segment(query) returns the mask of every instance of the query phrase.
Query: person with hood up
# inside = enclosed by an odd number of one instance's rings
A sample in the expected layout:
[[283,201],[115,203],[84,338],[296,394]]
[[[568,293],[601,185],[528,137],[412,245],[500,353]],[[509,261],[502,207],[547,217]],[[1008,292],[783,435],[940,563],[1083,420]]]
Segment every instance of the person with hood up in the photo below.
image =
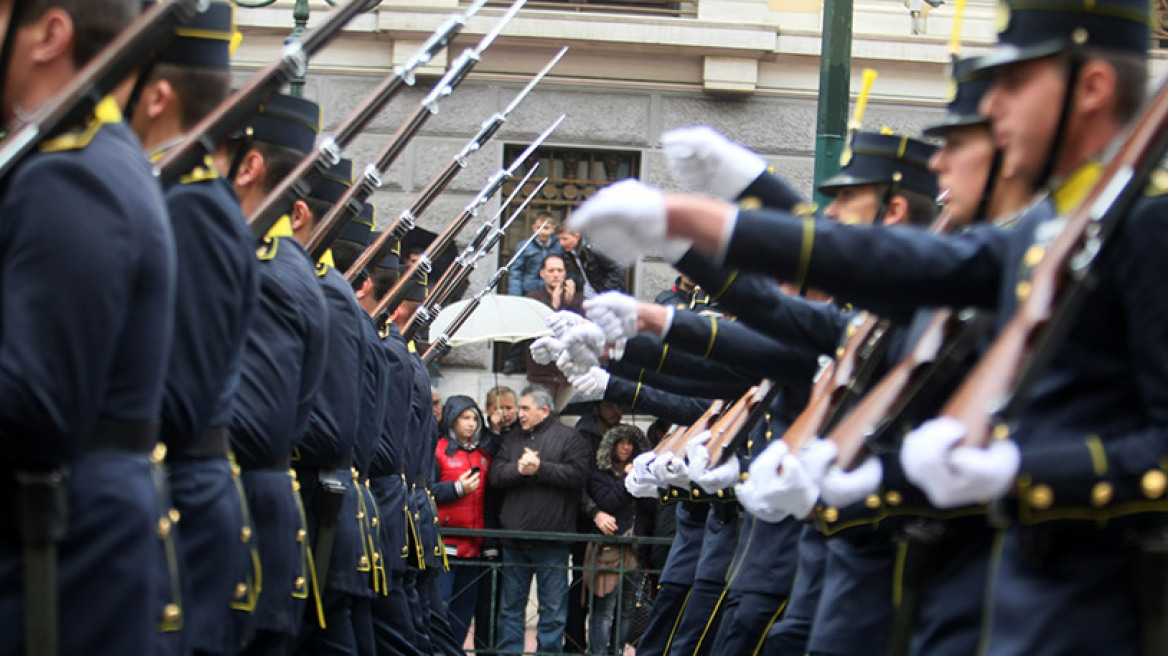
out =
[[[637,533],[633,526],[637,522],[641,503],[653,504],[654,499],[640,500],[635,498],[625,489],[624,478],[631,469],[633,457],[649,449],[644,433],[634,425],[619,424],[606,431],[596,452],[596,468],[591,472],[586,491],[600,510],[595,517],[595,525],[605,535],[629,536]],[[609,642],[622,574],[619,570],[630,571],[638,567],[633,544],[589,543],[585,556],[584,588],[592,595],[592,612],[589,619],[588,652],[594,656],[610,653]],[[616,645],[621,646],[623,632],[618,630]]]
[[[457,395],[449,398],[442,409],[441,435],[436,446],[437,483],[431,489],[437,505],[440,526],[473,529],[484,529],[484,483],[489,470],[490,458],[481,441],[484,423],[482,412],[470,397]],[[449,624],[456,639],[464,641],[474,612],[480,567],[473,562],[481,555],[482,537],[451,536],[443,538],[450,564],[449,571],[441,573],[439,581],[442,596],[447,606]]]

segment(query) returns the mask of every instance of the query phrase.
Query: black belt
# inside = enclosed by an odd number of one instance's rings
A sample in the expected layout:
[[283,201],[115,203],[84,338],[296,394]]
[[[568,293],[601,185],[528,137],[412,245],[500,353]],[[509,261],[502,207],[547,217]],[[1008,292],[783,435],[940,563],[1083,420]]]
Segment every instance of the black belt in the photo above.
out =
[[230,438],[228,428],[221,426],[207,428],[200,436],[183,449],[168,451],[168,459],[177,460],[210,459],[225,458],[230,454]]
[[145,454],[151,453],[158,440],[159,426],[157,422],[141,420],[124,420],[100,418],[92,435],[85,445],[86,452],[103,451],[121,451]]

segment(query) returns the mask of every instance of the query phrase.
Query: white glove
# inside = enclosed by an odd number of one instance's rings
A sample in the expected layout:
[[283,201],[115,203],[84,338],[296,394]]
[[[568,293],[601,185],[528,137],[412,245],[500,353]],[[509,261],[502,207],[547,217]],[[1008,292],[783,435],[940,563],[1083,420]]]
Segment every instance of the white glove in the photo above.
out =
[[585,318],[574,312],[566,310],[562,310],[552,313],[545,321],[546,325],[552,330],[556,338],[561,339],[566,332],[571,328],[584,322]]
[[759,155],[728,139],[708,126],[696,126],[671,130],[662,135],[663,152],[676,180],[692,191],[731,201],[737,199],[753,181],[766,170],[766,163]]
[[[780,510],[800,518],[807,517],[811,512],[819,496],[819,490],[802,461],[789,452],[787,445],[780,440],[769,445],[750,465],[748,482],[755,488],[755,499],[763,509]],[[762,517],[754,508],[747,508]]]
[[[691,480],[709,494],[714,494],[733,485],[738,481],[741,471],[737,457],[731,456],[728,461],[712,469],[709,469],[709,451],[705,445],[695,445],[693,450],[695,459],[690,459],[689,464]],[[696,472],[700,469],[700,473]]]
[[801,450],[798,457],[811,480],[818,485],[824,478],[835,461],[837,454],[837,445],[832,441],[821,437],[807,442]]
[[609,341],[614,342],[622,338],[628,338],[636,334],[637,318],[637,301],[634,297],[615,291],[610,291],[585,301],[584,305],[588,318],[601,328]]
[[547,365],[553,363],[564,350],[564,345],[559,339],[549,336],[544,336],[534,341],[530,346],[530,350],[533,360],[540,365]]
[[633,476],[626,476],[624,481],[626,490],[632,496],[638,498],[655,499],[658,494],[658,486],[653,484],[649,484],[637,481]]
[[657,457],[657,453],[651,451],[647,451],[634,458],[632,462],[633,466],[633,471],[629,477],[634,478],[640,484],[650,484],[656,487],[664,487],[664,483],[656,476],[652,472],[650,467]]
[[880,459],[876,457],[868,457],[854,470],[847,472],[837,465],[832,465],[820,483],[820,490],[823,501],[827,504],[837,507],[845,507],[864,499],[878,490],[883,478],[883,468]]
[[659,249],[666,238],[667,219],[663,196],[660,190],[633,179],[628,179],[604,188],[586,201],[573,212],[567,223],[569,230],[586,234],[597,249],[626,266],[631,266],[645,250]]
[[582,395],[587,398],[602,398],[607,388],[610,378],[610,374],[602,368],[593,366],[588,371],[582,374],[574,375],[568,377],[570,384]]
[[656,458],[649,466],[650,473],[664,484],[662,486],[672,486],[682,488],[688,488],[690,484],[690,479],[687,466],[683,458],[672,455]]
[[964,426],[951,417],[941,417],[924,423],[905,438],[900,457],[907,478],[923,490],[934,505],[942,509],[990,501],[1004,495],[1015,481],[1020,465],[1020,452],[1016,444],[1009,440],[995,440],[987,449],[965,446],[955,446],[964,436]]
[[740,504],[753,515],[764,522],[777,523],[789,517],[790,513],[767,503],[763,498],[758,485],[754,483],[752,479],[748,480],[735,486],[735,495]]
[[598,365],[600,357],[604,352],[606,341],[604,331],[593,323],[583,323],[570,329],[561,337],[565,348],[559,359],[572,362],[576,369],[571,373],[585,373],[591,367]]

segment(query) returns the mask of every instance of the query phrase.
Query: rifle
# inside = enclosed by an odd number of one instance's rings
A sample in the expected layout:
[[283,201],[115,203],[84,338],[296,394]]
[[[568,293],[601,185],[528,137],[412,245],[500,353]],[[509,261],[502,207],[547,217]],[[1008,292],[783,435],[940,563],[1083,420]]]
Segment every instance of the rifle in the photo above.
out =
[[[281,216],[287,213],[294,202],[306,198],[315,184],[322,179],[329,167],[340,161],[341,153],[400,92],[406,86],[414,86],[416,70],[430,61],[459,34],[471,17],[481,9],[487,0],[477,0],[464,13],[450,16],[427,40],[404,65],[388,76],[363,99],[338,126],[334,135],[321,138],[312,153],[303,158],[265,197],[247,221],[257,239],[262,239]],[[314,262],[320,255],[313,255]]]
[[1085,199],[1070,215],[1060,233],[1035,268],[1030,281],[1030,293],[965,380],[943,408],[940,415],[959,419],[966,429],[964,444],[984,447],[992,436],[1008,436],[1008,425],[1023,409],[1027,396],[1065,336],[1096,281],[1098,258],[1142,191],[1168,147],[1168,84],[1163,84]]
[[853,319],[846,332],[847,338],[846,344],[837,350],[836,359],[823,365],[815,378],[810,399],[804,409],[783,435],[783,439],[795,453],[809,440],[831,428],[855,402],[867,387],[868,382],[888,346],[887,338],[890,328],[890,322],[868,313],[862,313]]
[[[507,272],[509,267],[534,240],[538,233],[537,229],[520,247],[509,262],[495,271],[482,290],[469,301],[442,331],[438,338],[433,341],[422,357],[423,362],[427,364],[446,353],[450,347],[450,340],[465,323],[473,312],[478,308],[486,294],[492,291]],[[418,316],[426,306],[422,306],[414,316],[406,332],[411,336],[404,338],[408,340],[429,323],[417,324]],[[537,193],[533,193],[524,205],[515,211],[507,223],[508,226],[523,210],[526,205]],[[491,249],[492,244],[483,249],[481,256]],[[500,235],[507,229],[503,227],[496,233]],[[547,181],[546,177],[540,184],[540,189]]]
[[[359,213],[363,203],[355,200],[362,187],[368,188],[365,197],[381,184],[381,176],[397,159],[410,141],[439,109],[439,102],[453,93],[455,89],[468,75],[503,29],[525,4],[527,0],[515,0],[511,6],[474,48],[466,48],[431,91],[417,106],[375,158],[375,163],[367,166],[361,184],[353,184],[336,205],[349,205],[353,214]],[[321,256],[345,226],[340,220],[342,212],[330,212],[315,228],[306,246],[306,250],[314,261]]]
[[322,23],[298,39],[288,39],[280,56],[249,79],[247,83],[208,114],[156,163],[154,170],[164,186],[172,184],[211,154],[220,143],[248,120],[264,102],[294,78],[303,75],[307,69],[308,60],[323,48],[349,22],[369,4],[369,0],[349,0],[349,2],[325,17]]
[[[732,429],[734,425],[741,426],[749,413],[749,402],[759,390],[759,386],[752,386],[748,391],[719,416],[709,429],[711,435],[706,443],[707,449],[717,441],[722,441],[729,435],[733,434]],[[683,454],[689,440],[687,436],[687,440],[679,445]],[[711,453],[709,462],[713,462],[713,454]],[[696,432],[689,436],[697,435]]]
[[763,419],[782,389],[770,379],[765,379],[743,396],[746,401],[742,411],[725,426],[721,433],[715,433],[707,445],[709,456],[709,465],[711,469],[720,465],[725,461],[726,454],[734,454],[748,438],[758,423]]
[[49,101],[44,103],[18,127],[11,130],[0,144],[0,178],[6,176],[16,164],[45,138],[57,133],[62,128],[75,124],[90,113],[102,99],[127,78],[143,60],[173,37],[175,28],[187,22],[209,6],[209,0],[164,0],[149,8],[123,30],[73,77],[68,84]]
[[[547,182],[545,177],[512,214],[506,223],[498,228],[494,226],[495,217],[484,223],[475,238],[456,258],[455,262],[442,276],[436,286],[432,288],[425,302],[418,307],[402,336],[408,341],[431,324],[441,310],[445,300],[469,275],[481,258],[486,256],[500,240],[512,223],[538,194]],[[504,268],[508,269],[518,258],[521,253],[531,244],[538,232],[537,230],[524,242]],[[496,217],[500,217],[505,209],[523,188],[521,182],[506,203],[502,205]],[[496,271],[492,278],[502,278],[506,271],[500,272]],[[533,167],[526,177],[529,178],[537,167]]]
[[715,400],[705,412],[694,423],[687,427],[677,427],[662,439],[653,450],[658,456],[665,455],[684,455],[686,445],[691,437],[704,430],[714,421],[726,406],[726,402],[722,400]]
[[[346,279],[352,283],[372,262],[380,262],[406,234],[416,226],[417,219],[430,205],[433,201],[467,165],[467,159],[482,148],[499,130],[512,112],[563,57],[569,48],[565,45],[526,86],[519,92],[508,106],[483,122],[478,133],[456,154],[445,168],[433,177],[399,216],[392,230],[385,230],[358,258],[344,274]],[[342,226],[352,217],[352,203],[342,204],[338,203],[321,222],[339,221]],[[364,202],[373,191],[363,186],[355,199]],[[332,218],[332,212],[344,212],[340,218]]]
[[[426,249],[421,256],[399,279],[387,294],[379,303],[373,314],[378,316],[395,308],[405,296],[409,285],[432,270],[432,258],[450,244],[458,234],[501,187],[505,181],[513,178],[514,174],[559,125],[566,117],[562,115],[540,135],[505,169],[501,169],[491,176],[476,196],[443,230]],[[393,232],[401,221],[401,217],[384,232]]]

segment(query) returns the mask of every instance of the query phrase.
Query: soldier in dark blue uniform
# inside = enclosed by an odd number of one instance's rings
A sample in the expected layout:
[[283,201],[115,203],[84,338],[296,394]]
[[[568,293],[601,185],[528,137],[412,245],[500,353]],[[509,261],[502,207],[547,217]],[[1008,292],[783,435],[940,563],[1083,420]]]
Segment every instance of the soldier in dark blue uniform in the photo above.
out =
[[[370,570],[371,556],[362,561],[363,503],[352,478],[353,460],[361,426],[362,388],[366,344],[364,330],[369,318],[358,304],[351,286],[335,268],[331,251],[327,251],[316,264],[316,273],[324,293],[329,323],[328,360],[322,387],[310,413],[308,433],[292,456],[301,482],[301,493],[307,514],[318,579],[323,579],[324,623],[307,622],[298,639],[300,653],[351,653],[357,650],[351,611],[354,598],[370,595],[368,579],[360,569]],[[343,158],[314,185],[306,199],[294,202],[287,219],[293,237],[306,245],[317,223],[352,184],[352,161]]]
[[[383,347],[372,317],[367,314],[363,329],[365,340],[365,370],[362,379],[362,397],[361,418],[354,456],[354,483],[361,496],[358,508],[362,521],[361,547],[358,558],[358,570],[369,575],[369,595],[354,597],[352,615],[358,655],[376,654],[375,634],[372,610],[373,597],[386,594],[388,582],[380,527],[383,517],[369,482],[372,462],[380,441],[388,408],[385,400],[390,391],[389,355]],[[373,206],[365,203],[359,216],[346,224],[331,248],[338,271],[347,271],[371,242],[374,214]],[[370,303],[375,304],[372,279],[363,273],[353,281],[354,295],[362,309],[368,312]]]
[[[907,437],[901,460],[909,476],[940,506],[956,506],[980,499],[1004,497],[1017,520],[1003,533],[993,586],[988,651],[994,654],[1137,653],[1141,628],[1156,628],[1162,621],[1163,609],[1141,605],[1162,598],[1162,586],[1144,600],[1126,582],[1159,575],[1137,570],[1157,541],[1146,530],[1161,527],[1166,477],[1161,463],[1168,439],[1160,400],[1168,389],[1164,340],[1165,298],[1159,291],[1160,267],[1166,252],[1163,199],[1154,188],[1136,203],[1107,251],[1096,284],[1034,387],[1008,437],[983,450],[952,446],[963,436],[959,426],[945,420],[930,422]],[[1003,323],[1030,292],[1028,275],[1061,225],[1048,219],[1076,206],[1099,173],[1088,157],[1099,154],[1139,106],[1148,38],[1146,4],[1134,2],[1095,3],[1002,5],[1000,47],[987,62],[995,67],[995,81],[980,106],[1004,147],[1003,173],[1024,176],[1051,190],[1051,200],[1023,216],[1013,230],[986,228],[947,238],[902,231],[858,231],[836,226],[812,226],[804,239],[802,223],[771,213],[740,213],[735,222],[713,204],[707,213],[688,207],[669,220],[669,231],[689,233],[703,249],[725,252],[727,260],[787,276],[805,267],[810,283],[849,297],[912,307],[929,304],[996,308]],[[846,275],[831,270],[846,256],[860,254]],[[1098,112],[1084,112],[1089,87],[1097,91]],[[764,248],[756,243],[760,229],[770,241]],[[1075,120],[1060,121],[1061,103]],[[717,235],[733,235],[724,245]]]
[[[181,607],[161,603],[171,583],[159,529],[170,525],[154,483],[150,455],[156,443],[166,364],[173,331],[174,247],[162,195],[138,144],[113,100],[105,99],[87,116],[49,136],[12,169],[4,183],[0,247],[0,494],[6,501],[0,515],[0,654],[25,653],[26,629],[32,627],[33,650],[45,649],[35,630],[54,629],[60,655],[153,653],[160,625],[176,627],[183,621]],[[33,109],[64,89],[74,74],[138,15],[138,0],[103,0],[86,3],[2,3],[7,27],[0,63],[5,124],[15,125],[17,108]],[[35,58],[28,56],[51,25],[54,41]],[[58,597],[42,595],[55,575]],[[59,619],[56,627],[43,627],[37,618]]]
[[[242,480],[253,519],[264,584],[254,610],[254,638],[244,653],[285,656],[302,624],[306,603],[311,597],[311,614],[321,612],[311,567],[306,518],[298,493],[301,485],[291,467],[291,453],[308,431],[309,413],[321,390],[328,348],[328,319],[322,290],[308,256],[284,225],[279,225],[255,252],[260,278],[260,306],[248,334],[230,428],[232,449],[242,472]],[[313,147],[317,132],[310,126],[318,113],[313,103],[288,96],[276,96],[249,123],[254,139],[247,151],[234,154],[242,164],[233,181],[246,213],[252,210],[270,185],[269,167],[278,170]],[[222,163],[231,159],[223,152]]]
[[[169,359],[161,418],[161,441],[166,445],[171,495],[182,522],[176,538],[183,584],[185,653],[193,648],[196,654],[233,654],[239,646],[231,634],[231,606],[250,613],[256,602],[250,522],[230,457],[228,427],[239,378],[245,339],[257,306],[259,285],[253,242],[233,192],[208,159],[164,192],[177,244],[176,329]],[[228,94],[232,22],[232,5],[216,3],[180,29],[137,82],[127,106],[129,123],[152,158],[159,156]]]

